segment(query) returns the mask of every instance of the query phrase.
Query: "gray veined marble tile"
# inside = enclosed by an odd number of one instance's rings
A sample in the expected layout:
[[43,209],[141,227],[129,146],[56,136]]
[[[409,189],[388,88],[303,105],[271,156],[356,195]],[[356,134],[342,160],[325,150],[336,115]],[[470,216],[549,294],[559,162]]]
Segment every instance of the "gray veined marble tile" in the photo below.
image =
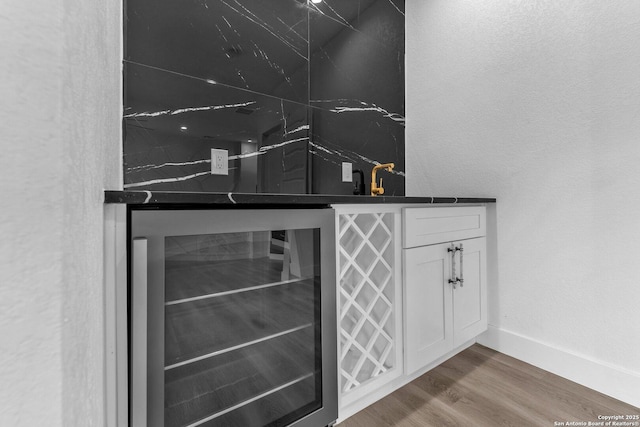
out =
[[310,4],[310,24],[312,28],[311,35],[317,40],[328,40],[339,31],[338,25],[357,31],[368,37],[399,51],[404,53],[404,38],[405,0],[324,0],[316,4]]
[[310,76],[310,105],[320,108],[334,108],[341,103],[343,107],[351,108],[360,107],[380,108],[391,114],[404,117],[404,54],[365,36],[361,33],[342,26],[340,32],[326,42],[312,38],[311,45]]
[[[124,124],[125,134],[125,189],[144,189],[178,191],[275,192],[306,193],[308,187],[306,168],[309,124],[307,106],[260,94],[148,67],[126,63],[125,75],[128,82],[125,98]],[[211,148],[228,150],[229,175],[211,175]]]
[[[126,0],[125,5],[125,34],[124,165],[125,189],[136,190],[263,193],[289,193],[352,194],[352,186],[341,182],[341,162],[347,161],[368,174],[375,163],[395,162],[395,171],[384,178],[387,195],[404,195],[404,0],[325,0],[317,5],[300,0]],[[211,175],[211,148],[224,149],[228,155],[229,175]]]
[[306,2],[299,0],[282,0],[266,2],[247,0],[128,0],[126,4],[125,31],[125,60],[169,70],[303,103],[307,101],[308,41],[308,14]]
[[352,162],[352,168],[364,170],[366,188],[370,186],[370,170],[376,163],[394,162],[394,172],[381,174],[387,195],[404,195],[404,168],[405,164],[404,145],[405,124],[404,69],[404,2],[393,2],[389,0],[342,2],[336,0],[318,3],[318,11],[310,16],[311,51],[310,68],[310,102],[312,114],[311,142],[312,148],[313,192],[348,194],[353,191],[353,185],[343,183],[339,180],[342,162]]
[[359,169],[364,172],[366,190],[369,190],[371,177],[370,173],[373,166],[379,163],[393,162],[396,168],[390,173],[385,171],[378,174],[384,180],[385,196],[404,196],[405,182],[404,121],[396,121],[375,110],[352,111],[347,113],[338,113],[322,108],[312,108],[312,121],[314,125],[311,134],[313,182],[313,192],[323,194],[351,194],[354,186],[352,183],[341,183],[340,174],[342,162],[350,162],[354,170]]

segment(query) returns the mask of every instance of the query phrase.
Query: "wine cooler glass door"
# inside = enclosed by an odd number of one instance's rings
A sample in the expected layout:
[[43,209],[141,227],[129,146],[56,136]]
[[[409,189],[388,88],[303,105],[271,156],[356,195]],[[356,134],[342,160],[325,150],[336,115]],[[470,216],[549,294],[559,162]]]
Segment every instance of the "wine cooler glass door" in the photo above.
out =
[[[141,211],[132,211],[133,226],[132,237],[133,264],[132,279],[132,424],[172,427],[183,426],[250,426],[327,425],[337,418],[335,306],[333,214],[331,210],[303,211]],[[141,305],[145,306],[142,313],[134,311]]]

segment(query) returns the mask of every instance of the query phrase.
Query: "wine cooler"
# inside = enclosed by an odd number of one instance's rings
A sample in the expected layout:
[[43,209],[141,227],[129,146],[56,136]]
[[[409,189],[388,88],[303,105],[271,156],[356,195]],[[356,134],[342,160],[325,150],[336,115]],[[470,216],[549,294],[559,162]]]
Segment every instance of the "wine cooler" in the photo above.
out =
[[327,426],[337,419],[335,240],[334,212],[330,209],[265,209],[257,210],[149,209],[133,208],[130,212],[129,322],[130,326],[129,419],[132,427],[222,426],[226,427],[299,426]]

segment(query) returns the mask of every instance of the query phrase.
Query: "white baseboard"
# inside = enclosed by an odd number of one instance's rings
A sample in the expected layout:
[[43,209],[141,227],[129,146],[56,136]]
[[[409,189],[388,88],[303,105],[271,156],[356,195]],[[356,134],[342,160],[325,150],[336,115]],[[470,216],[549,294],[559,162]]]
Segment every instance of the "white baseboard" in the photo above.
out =
[[477,339],[478,343],[515,358],[595,390],[619,400],[640,408],[640,374],[626,369],[551,346],[545,343],[505,330],[489,325],[488,330]]

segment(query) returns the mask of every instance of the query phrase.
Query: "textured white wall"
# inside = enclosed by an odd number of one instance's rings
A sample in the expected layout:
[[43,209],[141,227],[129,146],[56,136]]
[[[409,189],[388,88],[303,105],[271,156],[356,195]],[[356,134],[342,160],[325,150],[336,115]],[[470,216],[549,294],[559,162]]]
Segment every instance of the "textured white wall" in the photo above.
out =
[[638,317],[640,302],[640,2],[636,0],[509,0],[407,0],[407,195],[497,196],[499,282],[490,292],[490,324],[569,352],[640,374],[640,321]]
[[59,124],[62,116],[61,107],[63,34],[61,4],[53,2],[46,6],[28,2],[13,1],[0,7],[0,51],[3,57],[0,64],[0,144],[2,151],[0,158],[0,194],[2,206],[0,214],[0,426],[39,426],[45,418],[53,425],[61,425],[62,359],[61,338],[63,325],[61,317],[63,278],[62,266],[63,180],[62,133]]
[[122,86],[121,80],[122,36],[121,0],[111,0],[96,2],[81,0],[64,0],[64,20],[65,36],[63,92],[62,100],[64,135],[62,143],[64,159],[63,288],[62,314],[64,323],[62,339],[64,385],[63,390],[64,426],[102,426],[105,421],[104,334],[105,296],[103,286],[103,190],[121,188],[121,142]]
[[0,161],[2,207],[0,215],[0,426],[104,426],[104,322],[103,257],[103,189],[120,188],[121,46],[120,1],[86,2],[75,0],[32,2],[10,0],[4,2],[0,15],[0,44],[3,58],[0,62],[0,144],[3,150]]

